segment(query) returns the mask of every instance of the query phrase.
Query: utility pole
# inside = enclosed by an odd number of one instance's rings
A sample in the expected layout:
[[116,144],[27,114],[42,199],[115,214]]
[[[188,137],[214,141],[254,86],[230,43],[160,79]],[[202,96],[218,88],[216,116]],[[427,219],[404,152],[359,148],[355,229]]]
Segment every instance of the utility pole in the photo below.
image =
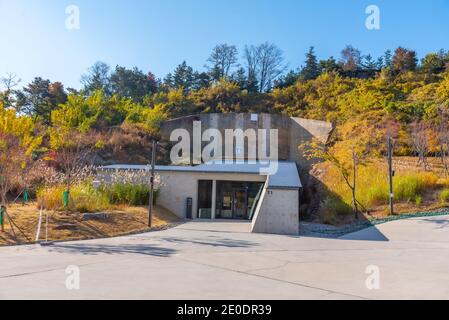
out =
[[158,144],[154,139],[152,142],[152,152],[151,163],[150,184],[149,205],[148,226],[150,229],[152,226],[152,222],[153,206],[153,202],[154,196],[153,198],[154,188],[155,169],[156,155],[156,149]]
[[394,215],[394,199],[393,182],[393,178],[395,174],[395,173],[393,169],[393,165],[392,161],[394,150],[394,145],[393,140],[391,136],[388,136],[387,145],[387,159],[388,163],[389,179],[389,199],[390,211],[390,215]]

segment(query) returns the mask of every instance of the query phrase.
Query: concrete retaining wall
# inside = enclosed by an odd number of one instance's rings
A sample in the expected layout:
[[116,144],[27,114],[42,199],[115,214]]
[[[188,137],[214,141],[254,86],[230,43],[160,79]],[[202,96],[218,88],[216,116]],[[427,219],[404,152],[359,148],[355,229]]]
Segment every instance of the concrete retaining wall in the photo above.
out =
[[265,187],[258,205],[258,209],[252,223],[252,232],[257,233],[277,234],[288,235],[299,235],[299,190],[281,189],[269,189]]

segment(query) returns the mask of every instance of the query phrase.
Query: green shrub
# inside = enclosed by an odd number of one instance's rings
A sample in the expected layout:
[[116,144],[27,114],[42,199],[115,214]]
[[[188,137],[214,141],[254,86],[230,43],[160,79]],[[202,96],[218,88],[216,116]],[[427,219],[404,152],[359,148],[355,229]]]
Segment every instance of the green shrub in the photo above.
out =
[[[70,190],[70,194],[69,209],[78,211],[79,212],[95,212],[112,209],[112,207],[107,197],[99,191],[94,189],[91,182],[86,182],[81,184],[73,185]],[[45,187],[38,190],[37,193],[38,202],[39,206],[44,203],[47,208],[53,210],[63,210],[63,194],[66,189],[66,186],[60,185],[59,186]]]
[[415,203],[418,207],[419,206],[421,205],[423,200],[422,196],[419,195],[415,197]]
[[412,173],[401,176],[398,176],[395,180],[394,187],[395,199],[399,200],[413,201],[416,197],[421,195],[428,189],[434,188],[437,184],[438,178],[434,174],[430,173]]
[[[110,203],[115,204],[124,204],[137,206],[142,205],[147,205],[149,201],[149,186],[142,184],[138,185],[127,183],[122,184],[105,185],[100,188],[100,192],[107,196]],[[155,189],[153,203],[155,204],[159,195],[159,191]]]
[[446,204],[449,203],[449,189],[445,189],[440,193],[439,197],[442,204]]
[[[70,194],[69,209],[81,212],[95,212],[114,209],[116,205],[129,205],[133,206],[148,205],[149,199],[149,187],[145,185],[122,184],[104,185],[97,190],[93,187],[91,180],[87,182],[78,184],[71,186]],[[63,194],[66,188],[63,184],[58,186],[45,187],[38,190],[37,194],[39,206],[44,202],[48,209],[57,210],[63,210]],[[154,193],[154,199],[153,203],[156,204],[159,193],[158,189]]]

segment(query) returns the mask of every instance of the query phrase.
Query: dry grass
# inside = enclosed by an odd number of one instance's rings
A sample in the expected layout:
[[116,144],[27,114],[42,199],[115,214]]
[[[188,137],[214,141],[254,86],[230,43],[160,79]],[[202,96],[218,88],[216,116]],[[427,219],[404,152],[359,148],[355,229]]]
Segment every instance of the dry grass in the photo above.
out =
[[[108,211],[108,219],[104,220],[83,220],[82,214],[71,214],[67,215],[62,212],[57,212],[49,211],[49,240],[56,241],[67,240],[65,241],[113,237],[123,235],[148,231],[147,222],[148,209],[145,207],[132,207],[120,206],[115,210]],[[23,231],[26,237],[16,229],[18,241],[12,236],[10,225],[5,220],[5,233],[0,233],[0,245],[10,245],[30,243],[34,242],[39,216],[36,202],[26,205],[12,205],[8,211],[13,220]],[[163,228],[173,223],[179,222],[179,219],[172,213],[160,207],[156,207],[154,213],[153,228]],[[44,215],[41,233],[41,239],[45,238],[45,217]]]
[[[429,159],[433,170],[429,172],[424,172],[418,167],[416,158],[395,158],[395,165],[396,175],[394,179],[395,207],[395,212],[401,214],[430,211],[448,206],[448,202],[441,200],[442,189],[449,187],[449,181],[438,167],[438,159],[434,158]],[[322,222],[333,224],[341,224],[353,222],[351,193],[337,169],[328,163],[318,164],[320,174],[317,177],[324,185],[327,190],[326,201],[321,205],[320,218]],[[357,198],[369,212],[369,217],[382,218],[389,215],[388,198],[388,175],[385,161],[378,159],[373,161],[367,166],[358,168],[358,179]]]

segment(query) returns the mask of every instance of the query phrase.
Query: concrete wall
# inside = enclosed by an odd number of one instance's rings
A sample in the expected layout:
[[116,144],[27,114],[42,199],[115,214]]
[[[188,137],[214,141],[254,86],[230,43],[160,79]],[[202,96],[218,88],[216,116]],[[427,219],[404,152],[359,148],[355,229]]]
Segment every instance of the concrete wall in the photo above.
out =
[[186,204],[187,198],[191,197],[193,200],[193,218],[197,218],[198,204],[198,180],[205,180],[251,182],[265,182],[267,177],[265,176],[254,174],[223,174],[219,173],[215,174],[211,173],[194,173],[172,172],[158,172],[161,180],[160,194],[158,200],[158,204],[174,213],[181,218],[186,218]]
[[[251,114],[204,114],[185,117],[168,121],[162,124],[161,129],[162,140],[169,141],[170,135],[174,130],[182,128],[188,131],[191,137],[193,136],[193,121],[201,121],[201,132],[213,128],[219,130],[224,138],[226,129],[241,129],[244,131],[248,129],[264,129],[268,130],[273,129],[278,129],[278,153],[279,160],[285,160],[295,162],[302,164],[307,163],[298,147],[302,144],[316,138],[324,143],[328,140],[333,128],[332,124],[326,122],[299,118],[292,118],[285,116],[274,114],[257,114],[257,121],[253,121]],[[248,159],[248,147],[245,141],[245,149],[242,154],[234,154],[235,159]],[[269,149],[270,142],[267,135],[267,146],[269,155],[272,152]],[[203,148],[209,142],[202,142]],[[193,142],[191,142],[191,150],[193,150]],[[225,144],[223,151],[223,157],[225,154]],[[231,141],[223,141],[228,144]]]
[[255,216],[252,222],[252,232],[257,233],[279,234],[286,235],[299,235],[299,190],[281,189],[270,189],[265,187],[261,196]]

